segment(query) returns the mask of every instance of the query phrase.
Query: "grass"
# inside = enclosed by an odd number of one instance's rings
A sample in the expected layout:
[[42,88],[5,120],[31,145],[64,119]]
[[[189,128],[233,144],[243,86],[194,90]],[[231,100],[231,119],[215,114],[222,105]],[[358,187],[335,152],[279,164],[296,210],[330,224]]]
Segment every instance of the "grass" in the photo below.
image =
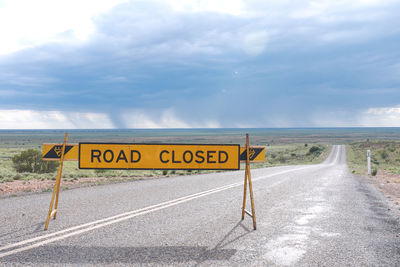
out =
[[371,150],[371,169],[373,173],[376,169],[376,172],[383,171],[393,174],[400,174],[400,142],[396,141],[379,141],[375,140],[371,141],[367,141],[351,143],[347,145],[347,159],[349,167],[352,172],[356,174],[367,174],[367,150]]
[[313,144],[296,143],[292,144],[273,144],[266,146],[266,161],[263,163],[258,163],[252,164],[252,167],[256,168],[276,166],[289,165],[312,164],[317,164],[323,162],[329,154],[331,146],[326,144]]
[[[96,170],[78,169],[78,162],[74,161],[65,161],[63,168],[63,179],[77,180],[79,178],[99,177],[103,178],[124,177],[128,179],[133,179],[146,177],[150,178],[151,177],[170,176],[194,174],[211,172],[212,171],[182,170],[107,170]],[[27,181],[32,179],[49,180],[55,180],[57,172],[40,174],[36,173],[18,173],[14,170],[11,159],[12,154],[7,157],[0,158],[0,183],[7,182],[11,182],[15,180],[20,180]],[[0,147],[0,155],[3,149]]]

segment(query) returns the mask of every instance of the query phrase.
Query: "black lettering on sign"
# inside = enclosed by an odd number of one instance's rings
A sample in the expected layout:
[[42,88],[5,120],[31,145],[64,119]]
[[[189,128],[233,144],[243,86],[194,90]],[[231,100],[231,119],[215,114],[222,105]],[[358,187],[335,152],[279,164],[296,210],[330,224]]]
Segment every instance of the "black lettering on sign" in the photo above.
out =
[[165,150],[163,150],[162,152],[161,150],[160,157],[160,161],[163,163],[167,163],[170,161],[168,159],[164,160],[163,157],[163,155],[164,153],[169,154],[169,151]]
[[100,164],[101,162],[100,158],[101,154],[101,151],[99,150],[91,150],[91,160],[92,164],[94,162],[94,158],[97,158],[97,160]]
[[117,158],[116,162],[117,164],[120,160],[124,160],[127,164],[128,162],[128,161],[125,154],[124,150],[121,150]]
[[[131,150],[131,163],[136,163],[140,161],[141,157],[141,153],[139,151],[135,150]],[[134,154],[136,154],[137,159],[134,160]]]
[[[183,155],[183,161],[186,163],[191,163],[193,160],[193,153],[190,151],[188,150],[184,152]],[[189,155],[189,159],[188,161],[186,155]]]
[[172,154],[172,163],[181,163],[181,161],[175,160],[175,152],[173,149]]
[[203,163],[205,159],[203,155],[204,153],[204,151],[199,150],[198,152],[197,150],[195,154],[198,159],[195,160],[196,163]]
[[228,156],[227,152],[223,151],[219,151],[218,156],[218,162],[221,163],[226,163],[228,160]]
[[216,161],[211,160],[214,156],[213,154],[217,152],[215,151],[207,151],[207,163],[216,163]]
[[[114,154],[112,150],[106,150],[103,155],[103,157],[104,161],[108,163],[113,161],[114,157]],[[107,154],[111,155],[108,158],[107,160]]]

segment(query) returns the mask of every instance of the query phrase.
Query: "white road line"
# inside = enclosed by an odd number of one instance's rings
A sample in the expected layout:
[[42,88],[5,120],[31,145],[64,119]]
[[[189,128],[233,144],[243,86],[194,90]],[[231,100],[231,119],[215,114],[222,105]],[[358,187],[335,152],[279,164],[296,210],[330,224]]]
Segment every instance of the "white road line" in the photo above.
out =
[[[20,252],[39,247],[44,245],[50,243],[83,233],[113,224],[155,211],[163,209],[212,194],[243,185],[244,183],[240,182],[197,193],[161,203],[143,208],[98,220],[69,228],[49,234],[48,234],[0,247],[0,251],[16,248],[14,249],[0,254],[0,258],[5,257]],[[256,181],[292,172],[318,167],[320,165],[311,165],[309,166],[283,171],[255,178],[252,180]],[[270,188],[284,182],[291,177],[287,177],[267,187]],[[35,244],[28,245],[33,242]],[[18,248],[14,247],[25,246]]]
[[[222,191],[235,187],[242,183],[236,183],[238,184],[233,184],[208,192],[198,195],[190,197],[171,203],[167,204],[163,203],[165,205],[159,205],[159,207],[155,207],[151,209],[146,208],[140,212],[134,211],[138,213],[131,214],[127,216],[119,218],[106,222],[89,227],[59,236],[55,237],[23,247],[19,248],[0,254],[0,258],[20,252],[31,249],[50,243],[67,238],[71,236],[77,235],[116,223],[123,221],[142,215],[159,210],[186,202],[191,200]],[[33,243],[31,242],[25,242],[28,243]]]
[[12,244],[1,247],[0,246],[0,251],[23,245],[29,243],[43,239],[48,238],[64,233],[82,228],[111,220],[130,215],[136,213],[144,211],[150,209],[156,208],[156,207],[171,203],[185,199],[191,197],[211,191],[213,191],[220,188],[216,188],[191,195],[168,201],[157,204],[136,210],[123,213],[102,219],[87,223],[69,228],[56,232],[49,234],[44,235]]

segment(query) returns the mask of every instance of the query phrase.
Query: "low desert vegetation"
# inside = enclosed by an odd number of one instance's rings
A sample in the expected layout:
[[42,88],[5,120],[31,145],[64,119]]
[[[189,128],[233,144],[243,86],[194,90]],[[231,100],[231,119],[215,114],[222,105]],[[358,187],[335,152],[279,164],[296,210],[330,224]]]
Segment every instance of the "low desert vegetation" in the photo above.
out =
[[[16,180],[28,181],[32,179],[47,180],[55,180],[57,173],[59,162],[57,161],[44,161],[41,159],[42,155],[41,151],[36,149],[18,149],[0,148],[0,183],[9,182]],[[95,169],[91,170],[78,168],[78,162],[74,161],[65,161],[63,169],[63,180],[75,181],[81,178],[114,178],[119,177],[126,178],[126,180],[139,179],[164,176],[171,176],[193,174],[211,172],[209,171],[161,170],[113,170]]]
[[400,174],[400,142],[390,141],[373,141],[367,140],[362,142],[357,142],[348,144],[347,149],[347,158],[349,167],[352,172],[356,174],[367,174],[367,150],[371,150],[371,175],[373,176],[377,175],[381,171],[383,171],[392,174]]
[[[58,161],[41,161],[41,151],[33,148],[26,149],[20,148],[0,148],[0,182],[10,182],[16,180],[28,181],[32,179],[49,180],[55,180],[58,165]],[[320,144],[274,144],[264,144],[266,148],[266,161],[263,163],[252,164],[252,168],[266,167],[284,165],[320,163],[325,159],[330,150],[328,145]],[[75,181],[81,178],[109,178],[122,177],[128,180],[165,176],[174,176],[194,174],[216,172],[217,171],[179,170],[106,170],[102,169],[96,170],[82,170],[78,168],[78,163],[73,161],[65,161],[63,169],[63,180]]]
[[257,163],[252,165],[255,167],[265,167],[286,165],[307,164],[315,164],[323,162],[326,158],[330,151],[331,146],[324,144],[310,144],[307,143],[303,144],[266,144],[266,159],[265,163]]
[[19,173],[25,172],[32,173],[50,173],[55,171],[58,165],[57,162],[51,161],[42,161],[42,154],[40,150],[32,149],[27,149],[18,154],[14,155],[11,159],[13,164],[14,169]]

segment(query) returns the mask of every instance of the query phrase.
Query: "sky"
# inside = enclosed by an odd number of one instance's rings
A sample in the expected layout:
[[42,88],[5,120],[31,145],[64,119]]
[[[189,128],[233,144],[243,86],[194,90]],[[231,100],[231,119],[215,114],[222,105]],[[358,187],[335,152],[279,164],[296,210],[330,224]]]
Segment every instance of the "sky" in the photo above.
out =
[[70,0],[0,0],[0,129],[160,128],[339,127],[400,127],[400,1],[384,0],[291,1],[239,0],[146,0],[142,1]]

